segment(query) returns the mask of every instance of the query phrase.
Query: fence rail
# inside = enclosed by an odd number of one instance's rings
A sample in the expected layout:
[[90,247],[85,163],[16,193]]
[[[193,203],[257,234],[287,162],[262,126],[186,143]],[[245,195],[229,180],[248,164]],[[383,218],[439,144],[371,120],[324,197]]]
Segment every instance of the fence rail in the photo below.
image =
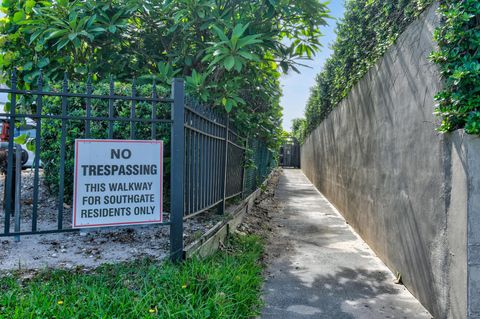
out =
[[[34,90],[17,90],[17,79],[14,71],[9,88],[0,90],[10,95],[9,112],[0,113],[0,117],[8,127],[8,147],[2,151],[6,153],[4,210],[0,210],[0,237],[74,231],[71,227],[71,216],[68,203],[73,179],[73,142],[77,138],[116,139],[164,139],[166,158],[164,184],[165,209],[168,220],[162,224],[170,226],[172,259],[180,259],[183,248],[183,220],[212,209],[217,209],[219,213],[224,213],[226,200],[236,197],[245,196],[254,191],[275,164],[271,153],[262,141],[244,138],[235,130],[228,117],[185,97],[183,80],[174,78],[170,98],[158,97],[155,83],[150,86],[151,96],[145,97],[138,96],[135,81],[131,86],[130,95],[122,95],[115,92],[115,83],[111,79],[108,88],[108,94],[97,94],[89,78],[86,82],[83,93],[73,89],[66,75],[59,91],[46,90],[41,74]],[[15,187],[14,153],[15,145],[14,137],[17,123],[27,120],[34,121],[35,141],[32,194],[16,194]],[[58,182],[54,188],[58,191],[54,224],[39,223],[39,197],[42,186],[41,178],[52,178],[45,171],[58,175]],[[13,229],[11,223],[15,205],[19,205],[19,197],[32,196],[31,208],[23,206],[23,211],[29,210],[27,219]],[[57,149],[45,143],[58,143]]]

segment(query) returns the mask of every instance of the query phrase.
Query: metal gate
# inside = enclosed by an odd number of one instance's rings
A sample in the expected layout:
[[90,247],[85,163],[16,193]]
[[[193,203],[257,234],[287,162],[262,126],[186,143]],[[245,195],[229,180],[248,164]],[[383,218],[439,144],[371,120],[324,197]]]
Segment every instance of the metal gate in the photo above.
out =
[[280,151],[280,155],[279,163],[280,161],[280,166],[285,167],[289,167],[300,168],[300,146],[297,140],[293,138],[286,143],[281,146]]

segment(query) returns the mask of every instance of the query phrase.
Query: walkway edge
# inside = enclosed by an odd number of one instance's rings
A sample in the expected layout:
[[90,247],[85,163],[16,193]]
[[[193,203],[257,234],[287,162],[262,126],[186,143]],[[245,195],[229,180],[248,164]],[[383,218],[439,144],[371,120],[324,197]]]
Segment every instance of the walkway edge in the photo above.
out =
[[255,201],[262,192],[262,187],[266,185],[269,182],[275,171],[274,169],[258,189],[244,199],[233,211],[226,214],[226,220],[219,222],[215,225],[200,238],[189,245],[184,250],[184,255],[187,259],[196,257],[199,258],[204,258],[214,254],[225,240],[241,223],[245,215],[250,211],[253,206]]

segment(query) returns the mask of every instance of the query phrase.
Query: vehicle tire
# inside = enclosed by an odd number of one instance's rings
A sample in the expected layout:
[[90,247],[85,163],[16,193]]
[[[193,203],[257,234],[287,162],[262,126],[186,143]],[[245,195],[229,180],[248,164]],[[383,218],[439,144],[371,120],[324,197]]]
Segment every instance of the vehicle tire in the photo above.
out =
[[22,167],[26,164],[29,158],[29,156],[28,152],[24,149],[22,147],[22,151],[21,162]]

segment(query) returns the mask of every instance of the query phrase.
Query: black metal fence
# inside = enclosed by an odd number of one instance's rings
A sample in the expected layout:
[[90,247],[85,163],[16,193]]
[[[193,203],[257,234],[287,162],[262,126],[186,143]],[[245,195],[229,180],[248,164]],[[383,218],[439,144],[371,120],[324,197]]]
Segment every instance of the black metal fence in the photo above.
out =
[[[4,143],[6,159],[4,197],[4,209],[0,213],[0,237],[74,231],[71,227],[71,211],[67,203],[73,179],[73,143],[76,138],[117,139],[162,139],[165,143],[165,159],[164,195],[167,199],[164,204],[166,221],[160,225],[170,226],[171,255],[173,259],[181,259],[183,248],[183,220],[214,208],[223,213],[227,199],[250,194],[263,181],[275,164],[271,153],[262,142],[241,137],[232,126],[227,116],[217,114],[210,109],[190,100],[185,101],[183,79],[174,79],[170,98],[159,97],[155,84],[150,86],[151,95],[147,97],[139,96],[134,82],[128,94],[117,94],[114,81],[110,81],[107,94],[96,94],[89,78],[86,82],[83,93],[73,88],[66,75],[60,90],[45,89],[41,74],[34,90],[18,90],[15,71],[9,87],[0,91],[9,94],[9,110],[0,116],[8,127],[8,143]],[[12,229],[12,218],[23,194],[16,194],[14,170],[15,126],[29,118],[36,122],[35,129],[32,198],[28,216],[21,221],[18,213]],[[46,172],[57,174],[58,184],[53,187],[58,192],[55,211],[55,224],[43,223],[39,215],[39,194],[42,189],[41,178],[52,178]],[[53,142],[58,144],[58,148],[49,145],[44,144]]]

